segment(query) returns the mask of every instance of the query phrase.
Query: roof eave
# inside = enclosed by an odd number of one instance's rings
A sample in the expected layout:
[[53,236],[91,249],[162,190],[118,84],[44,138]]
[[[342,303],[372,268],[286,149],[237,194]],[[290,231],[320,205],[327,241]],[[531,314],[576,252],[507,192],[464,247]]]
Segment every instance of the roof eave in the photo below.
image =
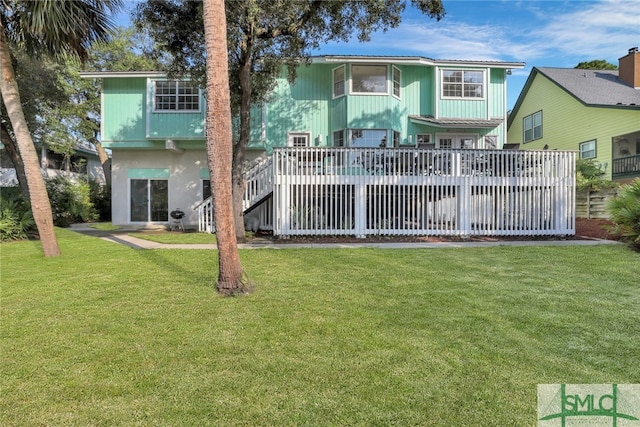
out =
[[312,62],[317,63],[385,63],[406,64],[436,66],[463,66],[486,67],[509,69],[519,69],[524,68],[525,62],[478,61],[472,60],[438,60],[424,57],[410,56],[374,56],[326,55],[324,56],[317,56],[312,58]]
[[160,71],[95,71],[84,71],[79,73],[82,78],[118,78],[151,77],[167,77],[167,73]]
[[498,126],[503,123],[503,119],[496,119],[493,121],[478,121],[474,122],[470,118],[468,123],[460,123],[442,122],[435,119],[429,118],[413,115],[409,116],[409,118],[412,122],[420,124],[426,124],[430,126],[441,128],[456,129],[466,129],[473,128],[492,129]]

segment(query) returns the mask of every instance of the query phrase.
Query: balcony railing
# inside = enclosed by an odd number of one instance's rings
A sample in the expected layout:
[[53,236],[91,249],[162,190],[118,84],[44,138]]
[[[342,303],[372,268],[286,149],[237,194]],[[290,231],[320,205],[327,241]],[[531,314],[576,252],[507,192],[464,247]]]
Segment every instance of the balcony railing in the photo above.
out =
[[621,158],[613,159],[612,178],[619,178],[632,177],[636,176],[640,177],[640,154],[635,155],[623,157]]
[[385,176],[474,176],[513,177],[556,176],[564,173],[564,169],[558,169],[558,160],[563,158],[566,153],[554,151],[484,150],[439,149],[433,150],[406,148],[391,149],[387,148],[331,148],[300,147],[274,149],[275,167],[275,175],[307,176],[324,175],[358,176],[362,175]]

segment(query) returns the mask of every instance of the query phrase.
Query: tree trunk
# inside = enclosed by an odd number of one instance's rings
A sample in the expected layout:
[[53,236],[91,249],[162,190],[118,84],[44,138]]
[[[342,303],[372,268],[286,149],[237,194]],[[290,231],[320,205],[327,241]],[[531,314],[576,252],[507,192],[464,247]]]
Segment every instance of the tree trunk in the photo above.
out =
[[0,24],[0,58],[2,78],[0,78],[0,91],[14,132],[17,150],[23,162],[34,221],[37,227],[45,257],[53,257],[61,255],[55,234],[51,207],[35,147],[25,119],[9,51],[2,24]]
[[204,0],[203,7],[205,41],[207,57],[206,66],[207,82],[206,143],[212,190],[218,252],[219,270],[217,289],[222,295],[238,295],[249,291],[249,284],[241,264],[236,240],[232,191],[232,158],[233,150],[231,108],[229,87],[226,21],[224,0]]
[[96,150],[102,167],[105,178],[106,185],[111,185],[111,161],[108,156],[106,151],[101,144],[101,142],[96,139],[92,139],[91,142]]
[[245,46],[241,60],[240,69],[240,90],[241,94],[240,111],[240,122],[239,139],[238,144],[234,147],[233,170],[234,209],[236,228],[236,235],[239,240],[244,240],[245,231],[243,199],[245,187],[244,182],[243,166],[246,149],[249,143],[250,136],[251,116],[251,101],[252,93],[251,72],[253,49],[253,34],[248,30],[249,34],[246,35]]
[[24,167],[22,160],[19,155],[16,146],[7,129],[2,124],[1,133],[1,141],[5,148],[11,160],[15,170],[17,179],[21,193],[25,200],[29,200],[29,195]]

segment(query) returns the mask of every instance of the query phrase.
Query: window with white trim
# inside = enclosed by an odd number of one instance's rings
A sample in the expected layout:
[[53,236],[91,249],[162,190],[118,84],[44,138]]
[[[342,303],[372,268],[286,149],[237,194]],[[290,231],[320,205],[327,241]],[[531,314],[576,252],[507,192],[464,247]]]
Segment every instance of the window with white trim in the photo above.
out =
[[393,96],[400,98],[401,96],[401,70],[395,67],[392,67],[392,78],[393,92]]
[[306,132],[289,132],[288,135],[288,147],[306,147],[310,146],[310,134]]
[[387,65],[351,65],[352,93],[365,94],[384,94],[388,93],[387,84]]
[[596,140],[589,141],[583,142],[579,144],[579,157],[583,159],[589,159],[596,158],[597,154],[596,147],[597,147]]
[[346,78],[345,71],[345,66],[340,66],[340,67],[333,69],[333,99],[345,95],[345,82]]
[[484,98],[484,72],[479,70],[442,70],[442,96],[448,98]]
[[154,111],[200,111],[200,92],[195,82],[176,80],[158,80],[154,82]]
[[528,116],[524,117],[523,122],[523,139],[524,143],[525,143],[542,138],[542,110]]

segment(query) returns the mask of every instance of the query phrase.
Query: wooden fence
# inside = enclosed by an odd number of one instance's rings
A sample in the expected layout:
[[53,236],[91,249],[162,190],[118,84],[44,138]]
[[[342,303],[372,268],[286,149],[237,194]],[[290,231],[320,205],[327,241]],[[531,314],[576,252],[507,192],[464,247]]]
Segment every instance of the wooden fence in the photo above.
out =
[[306,235],[354,235],[360,237],[371,235],[569,235],[575,234],[575,153],[558,151],[482,150],[424,150],[412,148],[337,148],[304,147],[300,148],[276,148],[273,155],[273,230],[275,235],[285,236]]
[[607,205],[609,202],[617,193],[617,189],[607,189],[595,192],[593,191],[581,191],[576,193],[576,216],[580,218],[597,219],[609,219],[609,214],[607,210]]

